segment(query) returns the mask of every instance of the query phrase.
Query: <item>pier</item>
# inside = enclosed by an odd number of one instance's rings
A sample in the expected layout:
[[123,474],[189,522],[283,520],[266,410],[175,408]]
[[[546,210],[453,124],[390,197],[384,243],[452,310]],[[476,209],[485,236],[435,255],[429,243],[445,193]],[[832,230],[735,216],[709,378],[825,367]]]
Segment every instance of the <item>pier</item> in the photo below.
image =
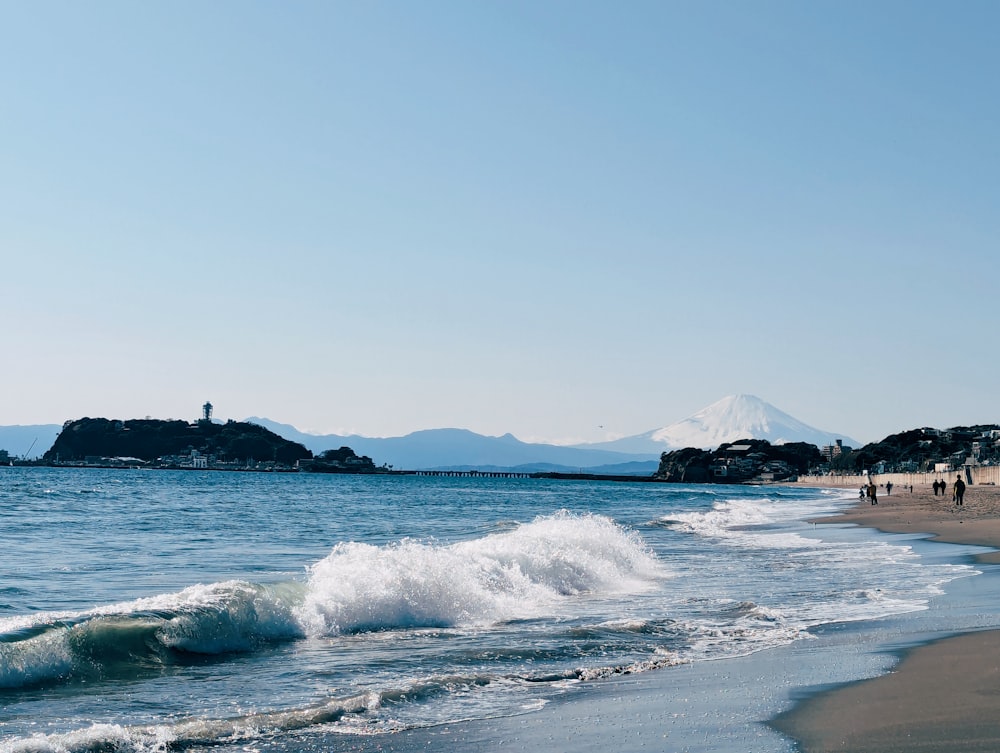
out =
[[459,470],[408,470],[404,471],[390,471],[394,474],[407,475],[452,477],[505,478],[521,478],[598,481],[635,482],[664,482],[662,478],[655,477],[651,474],[647,475],[627,475],[593,474],[582,472],[555,472],[547,471],[525,472],[503,471]]

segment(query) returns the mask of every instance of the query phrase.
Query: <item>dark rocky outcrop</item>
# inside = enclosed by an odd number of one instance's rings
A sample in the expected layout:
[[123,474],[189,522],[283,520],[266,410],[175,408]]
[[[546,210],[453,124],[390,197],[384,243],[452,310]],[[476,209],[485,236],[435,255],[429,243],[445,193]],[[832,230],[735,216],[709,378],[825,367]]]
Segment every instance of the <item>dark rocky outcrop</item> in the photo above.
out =
[[300,462],[300,467],[304,470],[322,473],[374,473],[380,471],[375,465],[371,458],[367,456],[359,456],[349,447],[343,446],[338,449],[325,450],[317,457],[311,460]]
[[654,476],[670,482],[691,483],[704,483],[712,480],[710,467],[713,455],[710,451],[693,448],[685,448],[662,454],[659,467]]
[[663,454],[655,477],[669,482],[690,483],[738,483],[758,481],[777,481],[787,479],[806,472],[822,458],[816,445],[805,443],[793,443],[774,445],[765,440],[748,439],[733,443],[724,443],[714,451],[686,448]]

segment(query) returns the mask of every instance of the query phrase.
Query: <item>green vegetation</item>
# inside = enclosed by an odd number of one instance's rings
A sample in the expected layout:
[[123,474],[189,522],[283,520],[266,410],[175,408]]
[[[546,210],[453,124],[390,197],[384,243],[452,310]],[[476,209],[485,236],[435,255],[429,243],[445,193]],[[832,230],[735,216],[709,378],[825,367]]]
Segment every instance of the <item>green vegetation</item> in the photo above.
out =
[[996,435],[1000,434],[1000,426],[993,424],[939,430],[930,428],[914,429],[891,435],[878,442],[868,444],[861,448],[848,451],[830,461],[830,470],[835,472],[854,473],[881,466],[881,472],[900,472],[933,471],[935,464],[944,463],[954,466],[961,465],[967,458],[983,464],[995,464],[1000,462],[1000,455],[996,443]]

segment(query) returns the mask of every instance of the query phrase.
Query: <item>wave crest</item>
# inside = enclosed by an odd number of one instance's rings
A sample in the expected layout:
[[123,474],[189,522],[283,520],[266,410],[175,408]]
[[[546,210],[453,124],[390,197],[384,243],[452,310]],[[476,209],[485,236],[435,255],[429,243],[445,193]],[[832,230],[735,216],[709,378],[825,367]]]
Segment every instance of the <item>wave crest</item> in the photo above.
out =
[[266,643],[304,635],[291,610],[301,598],[301,584],[265,586],[237,581],[193,586],[183,591],[100,608],[72,615],[41,614],[29,620],[22,618],[0,622],[0,687],[11,688],[70,678],[97,678],[132,676],[146,668],[175,663],[183,653],[212,655],[253,650]]
[[384,546],[344,542],[309,569],[307,581],[263,585],[237,581],[192,586],[176,593],[155,596],[78,613],[0,619],[0,687],[11,688],[73,678],[105,678],[127,676],[183,660],[184,654],[211,655],[253,651],[268,643],[304,637],[419,627],[480,626],[550,613],[560,600],[581,594],[639,591],[666,573],[638,535],[601,516],[560,512],[497,534],[446,546],[407,540]]
[[355,543],[339,544],[328,557],[310,568],[307,596],[297,616],[308,631],[317,635],[380,629],[490,624],[499,621],[530,618],[552,608],[561,598],[586,593],[641,590],[666,573],[638,535],[625,530],[606,517],[562,512],[521,525],[513,530],[447,546],[408,540],[382,547]]

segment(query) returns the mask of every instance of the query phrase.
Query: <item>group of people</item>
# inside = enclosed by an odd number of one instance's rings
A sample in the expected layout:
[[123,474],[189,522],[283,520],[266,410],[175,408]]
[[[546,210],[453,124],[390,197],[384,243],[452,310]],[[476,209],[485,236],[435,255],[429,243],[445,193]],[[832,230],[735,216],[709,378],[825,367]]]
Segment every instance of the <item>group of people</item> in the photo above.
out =
[[[870,480],[868,484],[861,487],[859,491],[859,498],[862,499],[866,497],[869,499],[872,505],[878,505],[877,496],[877,488],[874,482]],[[888,492],[891,493],[891,481],[888,487]]]
[[[873,480],[869,480],[868,484],[861,486],[859,492],[859,499],[868,499],[872,505],[877,505],[877,487]],[[966,488],[965,482],[958,476],[953,486],[953,500],[956,505],[964,505],[964,495]],[[943,479],[939,480],[935,480],[932,484],[935,496],[939,494],[944,495],[948,485]],[[886,493],[891,495],[892,484],[890,481],[885,484]],[[911,494],[913,489],[911,484],[910,488]]]
[[[967,484],[958,476],[953,486],[953,500],[956,505],[964,505],[964,495]],[[947,483],[943,479],[934,481],[933,486],[935,497],[940,493],[944,497],[947,487]]]

